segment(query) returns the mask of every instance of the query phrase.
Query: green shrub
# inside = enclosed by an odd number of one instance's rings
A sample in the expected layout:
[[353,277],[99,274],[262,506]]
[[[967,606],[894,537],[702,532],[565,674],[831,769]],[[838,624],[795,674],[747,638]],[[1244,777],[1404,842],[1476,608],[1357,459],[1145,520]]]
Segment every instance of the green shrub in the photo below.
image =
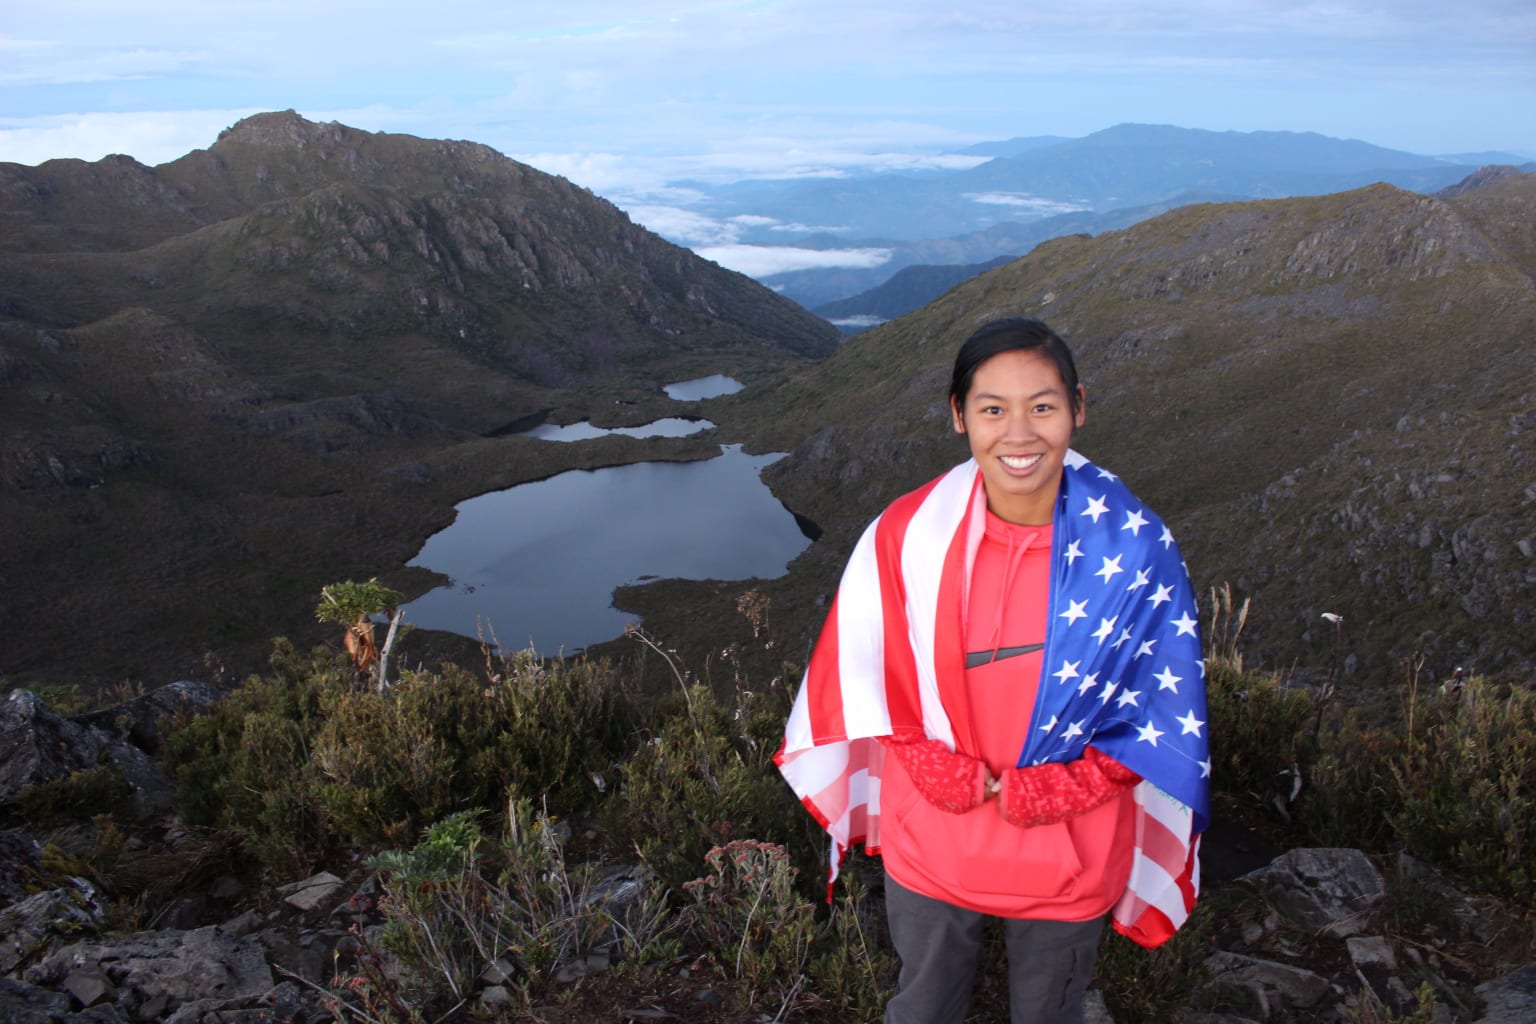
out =
[[815,929],[815,906],[795,892],[796,870],[783,846],[743,838],[711,849],[704,857],[710,873],[683,885],[695,900],[697,928],[707,947],[714,950],[731,975],[750,984],[749,1005],[756,1005],[756,996],[771,992],[781,1001],[790,1000],[801,985]]
[[34,826],[46,823],[74,821],[99,815],[117,815],[125,809],[131,796],[131,788],[119,769],[111,765],[103,765],[93,769],[72,772],[67,776],[34,785],[23,791],[14,800],[13,809],[20,819]]
[[1301,689],[1289,687],[1271,675],[1234,669],[1229,662],[1215,661],[1208,668],[1207,687],[1209,730],[1211,739],[1212,783],[1216,790],[1261,805],[1284,818],[1289,815],[1291,783],[1298,771],[1306,778],[1318,756],[1318,725],[1324,698]]
[[309,756],[313,737],[320,728],[329,698],[352,686],[352,670],[332,655],[320,651],[305,659],[286,640],[278,640],[272,656],[273,675],[250,678],[205,715],[194,718],[167,736],[165,762],[176,783],[178,806],[189,823],[230,829],[241,836],[254,857],[286,874],[304,873],[327,849],[329,838],[313,795],[314,775]]
[[623,768],[620,792],[605,805],[604,818],[610,832],[629,841],[670,887],[676,889],[695,877],[710,850],[746,836],[772,836],[787,843],[800,871],[824,879],[826,839],[784,782],[772,758],[780,745],[787,708],[777,688],[765,696],[741,690],[734,709],[722,704],[706,685],[694,684],[684,689],[684,699],[673,705]]
[[1389,729],[1349,719],[1339,727],[1329,743],[1329,755],[1319,766],[1317,786],[1323,796],[1308,805],[1307,823],[1322,840],[1357,843],[1361,823],[1379,820],[1408,852],[1477,889],[1529,906],[1536,900],[1536,746],[1536,694],[1516,687],[1501,690],[1474,676],[1453,693],[1424,695],[1412,676],[1403,698],[1401,720]]
[[179,799],[190,821],[235,829],[260,861],[286,872],[303,871],[341,845],[400,846],[444,816],[471,807],[500,806],[508,792],[543,799],[559,814],[587,809],[600,791],[599,780],[624,758],[633,733],[633,707],[619,675],[604,663],[580,659],[542,664],[526,654],[488,662],[486,678],[449,665],[439,673],[407,673],[384,693],[358,689],[348,664],[322,651],[305,660],[280,641],[271,677],[253,678],[208,714],[171,736],[168,759],[177,780]]

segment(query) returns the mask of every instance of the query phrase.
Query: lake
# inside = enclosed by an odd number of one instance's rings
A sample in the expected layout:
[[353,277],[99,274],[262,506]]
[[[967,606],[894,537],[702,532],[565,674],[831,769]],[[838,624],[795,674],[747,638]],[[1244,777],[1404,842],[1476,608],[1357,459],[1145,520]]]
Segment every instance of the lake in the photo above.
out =
[[747,455],[731,444],[716,458],[688,463],[644,462],[592,471],[579,470],[460,502],[454,524],[430,538],[410,564],[444,573],[453,581],[405,605],[405,620],[418,626],[493,639],[504,649],[533,649],[542,656],[553,656],[619,636],[634,617],[611,607],[613,589],[650,578],[737,579],[778,577],[810,541],[793,516],[758,478],[761,470],[783,454]]

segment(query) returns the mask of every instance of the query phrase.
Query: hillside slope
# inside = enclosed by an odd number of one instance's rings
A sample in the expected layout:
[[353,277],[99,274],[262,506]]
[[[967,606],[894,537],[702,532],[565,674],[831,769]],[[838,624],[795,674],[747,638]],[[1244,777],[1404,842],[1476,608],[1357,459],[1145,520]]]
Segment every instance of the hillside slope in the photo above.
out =
[[1244,647],[1273,667],[1325,663],[1334,656],[1332,631],[1318,617],[1325,610],[1344,616],[1342,656],[1361,679],[1403,681],[1405,660],[1424,656],[1426,671],[1530,672],[1536,660],[1536,444],[1536,360],[1536,176],[1524,174],[1439,200],[1381,185],[1329,196],[1186,207],[1099,238],[1065,237],[956,288],[927,307],[850,339],[837,355],[767,394],[742,398],[765,443],[795,450],[766,474],[785,501],[829,532],[804,556],[779,605],[804,609],[803,640],[858,529],[890,499],[964,457],[964,445],[950,433],[944,395],[953,353],[977,324],[1006,313],[1042,316],[1073,343],[1089,395],[1088,422],[1076,446],[1122,476],[1172,523],[1201,590],[1228,582],[1254,602]]

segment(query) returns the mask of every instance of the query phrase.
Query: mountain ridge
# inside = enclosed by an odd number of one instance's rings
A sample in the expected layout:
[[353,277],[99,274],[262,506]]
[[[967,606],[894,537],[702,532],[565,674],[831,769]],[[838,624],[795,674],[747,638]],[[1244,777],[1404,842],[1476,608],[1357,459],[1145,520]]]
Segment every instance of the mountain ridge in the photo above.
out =
[[1379,686],[1421,655],[1432,668],[1529,674],[1535,661],[1536,571],[1530,570],[1532,489],[1530,337],[1536,336],[1536,177],[1523,174],[1441,200],[1382,185],[1327,196],[1187,206],[1096,238],[1064,237],[956,287],[922,309],[853,337],[833,357],[799,373],[791,386],[743,398],[765,442],[793,453],[764,472],[778,494],[827,531],[799,565],[810,581],[787,585],[779,603],[796,606],[829,585],[854,536],[884,503],[964,457],[948,428],[943,395],[952,353],[976,324],[1005,313],[1043,316],[1072,343],[1090,398],[1081,449],[1119,474],[1174,526],[1201,592],[1228,583],[1255,599],[1244,647],[1271,666],[1326,663],[1333,637],[1318,625],[1321,611],[1341,614],[1349,666]]
[[[428,534],[451,518],[454,503],[474,494],[571,468],[631,461],[636,446],[617,439],[575,449],[499,436],[507,424],[550,416],[626,425],[678,409],[660,390],[666,382],[727,370],[746,380],[831,352],[839,337],[832,326],[750,280],[658,238],[588,191],[472,144],[413,139],[309,122],[288,111],[239,122],[210,147],[151,170],[121,158],[0,166],[0,218],[12,228],[0,256],[0,511],[10,528],[0,579],[32,581],[0,595],[0,614],[28,643],[8,648],[0,672],[132,674],[169,662],[185,673],[192,643],[243,645],[257,664],[272,632],[303,632],[319,586],[347,576],[396,574]],[[712,447],[697,439],[658,444],[663,458],[701,458]]]

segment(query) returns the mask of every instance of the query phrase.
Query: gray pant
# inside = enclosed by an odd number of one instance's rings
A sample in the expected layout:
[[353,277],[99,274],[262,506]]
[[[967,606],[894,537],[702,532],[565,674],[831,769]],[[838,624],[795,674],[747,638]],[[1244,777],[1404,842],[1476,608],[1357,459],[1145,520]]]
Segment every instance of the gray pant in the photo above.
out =
[[[897,993],[886,1005],[885,1024],[961,1024],[969,1008],[985,916],[911,891],[887,876],[885,886],[889,927],[901,964]],[[1005,919],[1011,1024],[1083,1024],[1083,1000],[1092,977],[1104,918],[1081,922]]]

